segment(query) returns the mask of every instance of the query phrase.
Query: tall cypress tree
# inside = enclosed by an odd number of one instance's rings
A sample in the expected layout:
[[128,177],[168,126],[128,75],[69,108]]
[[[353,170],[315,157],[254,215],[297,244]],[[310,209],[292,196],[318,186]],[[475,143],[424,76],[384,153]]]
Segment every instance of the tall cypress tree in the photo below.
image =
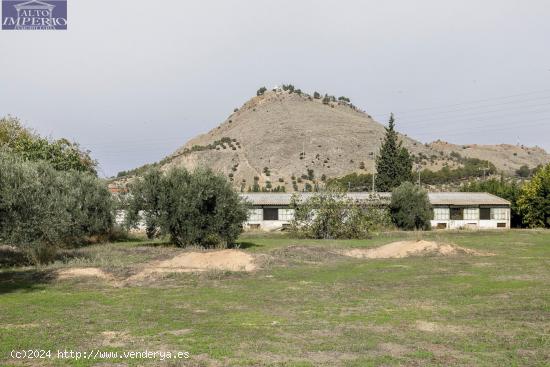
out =
[[412,160],[408,151],[399,141],[397,133],[394,129],[395,125],[393,114],[391,114],[386,132],[386,136],[376,159],[376,165],[377,171],[375,183],[377,191],[389,191],[406,181],[411,181],[412,175]]

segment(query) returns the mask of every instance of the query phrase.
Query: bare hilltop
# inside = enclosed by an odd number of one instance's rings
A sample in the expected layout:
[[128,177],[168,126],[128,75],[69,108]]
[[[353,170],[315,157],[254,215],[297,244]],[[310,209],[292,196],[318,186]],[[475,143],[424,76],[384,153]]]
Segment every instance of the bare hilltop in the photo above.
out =
[[[297,187],[301,189],[308,182],[317,182],[355,172],[360,173],[373,172],[375,155],[379,150],[385,131],[384,126],[376,121],[367,113],[358,109],[346,97],[311,96],[298,90],[277,88],[269,91],[261,91],[229,116],[217,127],[192,139],[172,154],[160,162],[162,170],[179,165],[191,169],[201,166],[207,166],[226,175],[236,186],[244,190],[256,184],[273,189],[284,186],[286,191],[291,191]],[[416,163],[423,168],[438,170],[446,165],[452,168],[461,165],[456,156],[477,158],[490,161],[502,172],[511,173],[523,165],[533,167],[550,161],[550,156],[543,149],[504,145],[475,145],[459,146],[440,141],[425,144],[400,134],[403,145],[408,148]]]

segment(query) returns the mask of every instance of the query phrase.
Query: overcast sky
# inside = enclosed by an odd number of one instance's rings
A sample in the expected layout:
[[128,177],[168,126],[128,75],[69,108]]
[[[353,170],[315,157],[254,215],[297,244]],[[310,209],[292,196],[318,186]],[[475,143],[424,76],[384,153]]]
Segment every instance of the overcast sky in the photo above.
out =
[[12,114],[39,132],[54,137],[70,137],[89,149],[100,164],[100,173],[107,176],[162,158],[194,136],[215,126],[255,93],[258,87],[291,83],[307,92],[317,91],[346,96],[381,122],[385,122],[390,111],[395,112],[399,130],[426,143],[439,138],[455,143],[504,143],[538,145],[550,151],[550,4],[549,0],[401,1],[245,0],[221,1],[68,0],[68,31],[0,31],[0,115]]

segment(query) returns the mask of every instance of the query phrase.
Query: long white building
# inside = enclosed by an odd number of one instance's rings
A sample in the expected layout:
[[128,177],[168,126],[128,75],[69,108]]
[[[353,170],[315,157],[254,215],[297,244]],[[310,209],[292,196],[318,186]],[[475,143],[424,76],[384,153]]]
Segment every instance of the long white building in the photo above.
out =
[[[477,229],[503,229],[510,228],[510,202],[499,197],[488,193],[450,192],[428,193],[433,209],[432,229],[458,229],[462,228]],[[240,195],[252,205],[249,214],[248,220],[245,224],[245,229],[271,231],[283,229],[289,225],[294,216],[294,210],[290,208],[292,193],[244,193]],[[354,192],[346,194],[349,199],[368,205],[388,205],[391,199],[391,193]],[[315,194],[311,193],[297,193],[299,202]]]

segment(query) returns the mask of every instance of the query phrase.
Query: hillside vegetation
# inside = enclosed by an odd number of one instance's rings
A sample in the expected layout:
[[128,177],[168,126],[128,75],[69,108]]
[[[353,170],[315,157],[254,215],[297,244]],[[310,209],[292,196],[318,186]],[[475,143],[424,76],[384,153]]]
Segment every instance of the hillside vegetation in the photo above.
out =
[[[206,133],[193,138],[175,152],[159,162],[127,172],[120,173],[119,183],[153,165],[164,170],[174,166],[182,166],[188,169],[206,166],[225,175],[239,191],[280,191],[313,190],[324,185],[325,181],[355,173],[359,175],[373,172],[376,158],[385,134],[384,125],[377,122],[366,112],[360,110],[345,96],[338,97],[316,92],[310,95],[291,85],[271,90],[261,87],[254,97],[235,110],[220,125]],[[465,173],[457,170],[462,167],[467,169],[475,159],[483,165],[487,161],[492,170],[512,174],[522,166],[532,168],[550,161],[550,156],[543,149],[518,146],[486,146],[472,145],[458,146],[439,141],[429,144],[424,144],[399,133],[397,137],[413,158],[415,171],[419,166],[427,180],[442,181],[461,178]],[[438,171],[447,166],[440,179],[430,173]],[[398,119],[395,130],[399,130]]]

